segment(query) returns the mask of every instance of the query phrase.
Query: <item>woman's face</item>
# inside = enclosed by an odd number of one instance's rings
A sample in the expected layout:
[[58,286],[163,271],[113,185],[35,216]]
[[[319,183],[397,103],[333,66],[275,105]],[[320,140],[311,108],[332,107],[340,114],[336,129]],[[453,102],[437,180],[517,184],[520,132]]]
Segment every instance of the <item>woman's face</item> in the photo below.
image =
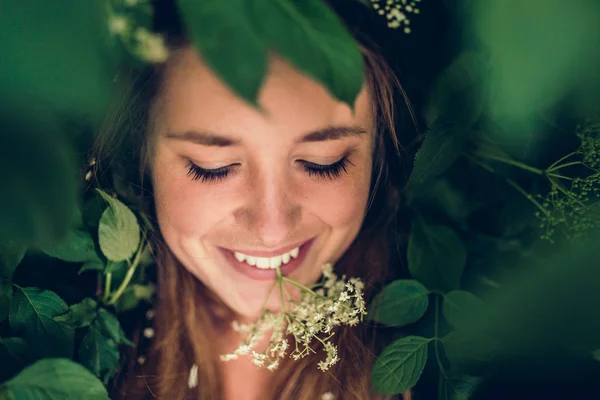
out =
[[[236,97],[190,49],[182,51],[168,66],[162,91],[152,113],[156,123],[152,169],[157,216],[161,232],[169,247],[182,264],[215,293],[241,317],[253,318],[259,314],[276,277],[276,266],[280,265],[283,274],[305,285],[317,282],[324,263],[335,263],[349,247],[359,232],[366,211],[372,167],[373,131],[368,92],[364,87],[356,101],[354,115],[349,106],[336,100],[319,84],[308,78],[280,59],[272,58],[259,100],[265,112],[261,112]],[[275,310],[279,308],[278,296],[274,296],[268,307]]]

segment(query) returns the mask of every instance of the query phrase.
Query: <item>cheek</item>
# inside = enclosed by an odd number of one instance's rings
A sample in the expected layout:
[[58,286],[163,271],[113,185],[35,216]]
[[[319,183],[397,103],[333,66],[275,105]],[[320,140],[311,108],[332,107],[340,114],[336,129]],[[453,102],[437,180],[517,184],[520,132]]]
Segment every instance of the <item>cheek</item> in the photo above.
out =
[[[219,218],[222,202],[216,201],[209,191],[203,190],[201,182],[192,181],[181,167],[167,167],[167,163],[162,163],[163,167],[154,169],[153,182],[156,210],[159,226],[164,236],[171,236],[175,234],[186,237],[200,235],[208,230]],[[156,156],[155,166],[161,165],[160,157]]]

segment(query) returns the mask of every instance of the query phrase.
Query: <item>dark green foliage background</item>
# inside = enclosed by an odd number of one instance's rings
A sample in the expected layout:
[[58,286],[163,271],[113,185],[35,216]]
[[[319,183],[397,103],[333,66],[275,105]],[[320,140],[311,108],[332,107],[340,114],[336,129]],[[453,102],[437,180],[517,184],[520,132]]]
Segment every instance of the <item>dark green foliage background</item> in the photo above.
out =
[[[403,188],[398,236],[401,263],[393,266],[406,278],[391,282],[370,302],[368,323],[380,323],[405,335],[381,352],[372,373],[376,392],[399,393],[412,387],[424,398],[455,399],[599,397],[600,389],[592,384],[600,371],[597,351],[600,347],[600,254],[598,250],[600,219],[600,49],[599,4],[591,0],[573,0],[567,4],[548,0],[423,0],[411,21],[411,35],[386,28],[386,18],[373,11],[368,1],[338,0],[330,2],[350,27],[368,27],[398,75],[414,110],[414,121],[404,101],[396,103],[398,133],[404,148],[404,167],[390,174]],[[118,318],[152,300],[152,260],[144,253],[143,216],[131,214],[123,204],[102,193],[90,191],[84,178],[89,149],[117,86],[113,81],[118,63],[137,62],[107,30],[105,7],[140,16],[139,24],[149,24],[148,10],[130,10],[118,0],[68,1],[52,4],[24,0],[0,5],[0,52],[5,60],[0,67],[0,399],[61,398],[107,399],[105,386],[118,369],[120,356],[131,344]],[[242,98],[254,105],[265,71],[267,50],[274,49],[345,102],[352,103],[362,84],[361,54],[344,27],[320,0],[245,1],[241,0],[181,0],[176,2],[193,42],[214,69]],[[123,190],[115,194],[135,211]],[[41,393],[31,383],[37,382],[46,390]]]

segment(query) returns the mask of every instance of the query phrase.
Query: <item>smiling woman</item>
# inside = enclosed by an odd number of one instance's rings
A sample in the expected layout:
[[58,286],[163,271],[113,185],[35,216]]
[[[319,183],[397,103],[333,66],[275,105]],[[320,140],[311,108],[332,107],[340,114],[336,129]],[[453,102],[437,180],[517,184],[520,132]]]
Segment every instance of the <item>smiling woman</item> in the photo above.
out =
[[[386,399],[370,390],[370,372],[374,353],[386,345],[365,326],[338,326],[332,333],[340,361],[325,373],[316,369],[324,342],[314,344],[315,353],[297,360],[284,359],[276,372],[258,368],[250,357],[241,357],[223,364],[218,357],[234,350],[240,342],[240,334],[230,323],[250,323],[263,315],[264,309],[277,315],[287,306],[282,296],[269,296],[277,277],[296,283],[286,288],[294,299],[300,295],[295,289],[316,284],[324,273],[323,265],[333,264],[336,273],[362,280],[367,298],[387,280],[390,249],[389,223],[394,217],[397,193],[387,174],[390,168],[397,168],[399,146],[394,132],[393,109],[394,75],[361,35],[366,80],[352,106],[338,100],[323,86],[274,53],[269,56],[267,74],[260,89],[257,108],[238,97],[207,64],[182,33],[174,14],[157,13],[157,28],[168,26],[171,55],[165,64],[121,75],[126,90],[123,103],[117,106],[97,142],[97,176],[101,179],[115,160],[137,166],[135,184],[141,188],[141,206],[155,228],[150,238],[159,272],[154,324],[156,339],[145,358],[146,362],[121,375],[115,391],[116,398],[223,399],[315,399],[325,392],[340,399]],[[270,343],[266,340],[256,345],[259,351]],[[193,385],[187,385],[190,368],[193,373]]]

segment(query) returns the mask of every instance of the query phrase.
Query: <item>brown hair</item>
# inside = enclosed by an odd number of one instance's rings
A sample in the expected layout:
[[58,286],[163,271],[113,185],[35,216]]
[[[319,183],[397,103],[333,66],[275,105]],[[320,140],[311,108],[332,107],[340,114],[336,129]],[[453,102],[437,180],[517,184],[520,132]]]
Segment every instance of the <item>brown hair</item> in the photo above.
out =
[[[215,321],[229,321],[232,313],[220,300],[179,262],[161,238],[156,226],[152,193],[148,170],[151,146],[147,140],[150,108],[160,88],[162,67],[122,73],[124,92],[107,119],[95,146],[97,181],[102,187],[111,186],[109,170],[128,161],[139,167],[125,168],[121,178],[137,187],[137,202],[132,198],[132,207],[149,216],[150,240],[157,266],[157,290],[154,325],[156,335],[143,365],[137,365],[136,358],[141,349],[136,349],[128,361],[128,365],[115,380],[114,398],[139,399],[222,399],[223,389],[218,367],[218,354],[214,352]],[[374,166],[368,210],[362,228],[354,242],[335,268],[338,273],[361,278],[365,283],[365,295],[368,300],[391,276],[388,267],[393,246],[394,230],[391,223],[397,211],[398,187],[390,178],[390,171],[398,165],[400,147],[394,129],[394,92],[402,90],[392,71],[365,38],[357,36],[364,56],[367,82],[371,93],[373,114],[376,127]],[[273,384],[266,388],[262,398],[312,400],[328,391],[338,399],[385,399],[390,397],[372,394],[370,372],[375,356],[390,340],[379,335],[374,325],[364,324],[355,327],[340,327],[334,336],[341,360],[326,373],[316,369],[316,363],[323,357],[316,344],[317,353],[297,361],[285,360],[275,373]],[[190,366],[198,364],[198,388],[189,390],[187,383]],[[181,44],[182,35],[174,35],[170,26],[170,38]],[[216,316],[213,305],[228,314]]]

